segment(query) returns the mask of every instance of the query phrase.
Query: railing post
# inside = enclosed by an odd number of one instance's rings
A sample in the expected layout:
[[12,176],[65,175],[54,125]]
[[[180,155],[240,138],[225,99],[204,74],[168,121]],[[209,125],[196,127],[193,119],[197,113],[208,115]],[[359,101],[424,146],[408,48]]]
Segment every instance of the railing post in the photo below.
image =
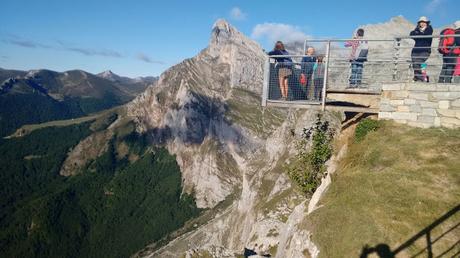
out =
[[431,231],[429,231],[426,233],[427,249],[427,257],[429,258],[433,258],[433,253],[431,239]]
[[270,73],[270,59],[267,55],[265,60],[264,67],[264,77],[263,86],[262,99],[262,103],[261,103],[264,108],[267,104],[268,94],[269,89]]
[[328,81],[328,73],[330,57],[330,49],[331,41],[329,40],[328,39],[326,47],[325,60],[326,60],[325,67],[323,84],[322,93],[322,111],[325,111],[326,99],[326,89]]
[[401,40],[400,38],[395,38],[394,45],[394,50],[395,52],[393,58],[394,63],[393,74],[393,81],[397,81],[398,66],[398,62],[400,54],[400,50]]
[[302,54],[303,55],[305,55],[307,50],[307,39],[305,39],[304,44],[304,50]]

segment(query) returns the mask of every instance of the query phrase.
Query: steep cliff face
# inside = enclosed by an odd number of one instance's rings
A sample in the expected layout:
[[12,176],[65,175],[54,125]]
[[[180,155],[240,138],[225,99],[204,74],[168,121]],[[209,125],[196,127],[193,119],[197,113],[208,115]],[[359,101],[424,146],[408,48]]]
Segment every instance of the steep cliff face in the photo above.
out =
[[228,100],[246,96],[257,97],[261,92],[262,81],[263,53],[261,48],[223,20],[219,20],[214,24],[209,46],[195,57],[184,61],[168,70],[161,76],[157,87],[150,88],[128,106],[128,114],[136,119],[139,131],[149,133],[157,143],[167,144],[170,151],[177,154],[183,173],[185,191],[196,193],[198,207],[212,207],[229,195],[239,186],[242,178],[240,169],[244,168],[249,155],[261,147],[262,141],[252,131],[231,122]]
[[[245,36],[225,21],[219,19],[213,27],[209,46],[194,57],[184,61],[163,73],[156,87],[152,87],[128,105],[127,113],[136,123],[138,131],[149,135],[154,144],[165,144],[169,151],[175,154],[182,171],[184,192],[194,193],[198,207],[211,209],[223,201],[228,204],[210,219],[192,231],[175,239],[159,250],[147,248],[141,252],[140,256],[163,257],[176,257],[207,252],[215,257],[232,256],[243,252],[245,247],[262,253],[274,255],[282,237],[285,251],[295,248],[290,244],[293,235],[308,237],[308,232],[295,228],[305,208],[305,198],[295,191],[283,170],[284,163],[294,155],[294,135],[300,135],[303,128],[312,124],[315,118],[315,112],[292,110],[265,109],[260,106],[260,98],[262,90],[264,53],[259,45]],[[338,118],[327,113],[326,117],[338,126]],[[306,251],[308,246],[301,241],[296,250]],[[296,215],[290,216],[295,209]]]
[[209,46],[199,57],[205,60],[216,59],[220,63],[229,65],[230,85],[232,88],[236,87],[248,90],[258,94],[260,94],[262,90],[263,70],[263,63],[265,56],[262,49],[259,44],[249,39],[240,32],[223,20],[218,20],[214,25]]

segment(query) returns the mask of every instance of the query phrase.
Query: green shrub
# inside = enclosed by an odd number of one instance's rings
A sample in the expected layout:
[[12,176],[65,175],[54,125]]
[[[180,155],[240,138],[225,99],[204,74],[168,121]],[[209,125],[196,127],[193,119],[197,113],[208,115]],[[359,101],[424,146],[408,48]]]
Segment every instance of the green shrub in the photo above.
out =
[[355,138],[357,142],[359,142],[364,139],[365,136],[370,132],[377,130],[380,126],[380,122],[376,120],[368,118],[367,118],[363,120],[357,125],[355,132]]
[[[321,115],[318,115],[317,120],[314,126],[310,128],[304,128],[301,140],[297,144],[297,148],[298,152],[295,159],[288,168],[288,174],[292,181],[294,181],[304,194],[313,194],[316,189],[319,185],[325,173],[326,169],[325,163],[332,156],[332,146],[333,132],[330,128],[328,121],[322,121]],[[311,140],[311,149],[308,148]]]

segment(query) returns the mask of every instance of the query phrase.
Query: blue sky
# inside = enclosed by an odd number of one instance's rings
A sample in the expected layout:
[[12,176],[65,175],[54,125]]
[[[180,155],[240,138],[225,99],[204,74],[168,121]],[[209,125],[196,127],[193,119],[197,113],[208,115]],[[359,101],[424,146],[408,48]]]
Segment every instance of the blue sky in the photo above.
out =
[[44,68],[60,71],[75,69],[80,69],[95,73],[110,69],[119,75],[134,76],[158,75],[166,69],[186,58],[191,57],[207,46],[212,24],[219,18],[225,18],[242,32],[258,41],[266,48],[271,47],[274,38],[299,38],[309,35],[316,37],[349,37],[356,27],[363,24],[384,22],[397,15],[402,15],[408,19],[415,22],[420,15],[427,15],[432,21],[435,28],[460,20],[460,14],[457,0],[387,0],[373,1],[369,0],[289,1],[182,1],[170,0],[166,1],[84,0],[28,0],[1,0],[0,31],[0,67],[7,69],[19,69],[24,70]]

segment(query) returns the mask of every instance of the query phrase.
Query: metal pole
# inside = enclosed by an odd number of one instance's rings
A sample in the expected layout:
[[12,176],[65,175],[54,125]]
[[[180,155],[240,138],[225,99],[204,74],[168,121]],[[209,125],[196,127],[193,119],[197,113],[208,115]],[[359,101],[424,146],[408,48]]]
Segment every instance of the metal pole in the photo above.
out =
[[325,58],[326,60],[325,67],[323,84],[322,95],[322,109],[323,113],[325,111],[326,99],[326,90],[328,79],[328,72],[330,56],[330,47],[331,41],[329,40],[327,41],[326,50],[326,54]]
[[305,39],[304,44],[304,50],[302,54],[305,55],[306,54],[307,46],[307,39]]
[[393,81],[397,81],[398,63],[400,53],[399,52],[400,50],[401,40],[400,38],[396,38],[394,43],[394,47],[395,53],[393,57],[394,66],[393,71]]
[[271,59],[267,56],[265,60],[264,67],[264,79],[263,86],[262,99],[262,103],[261,103],[264,108],[267,104],[268,94],[270,75],[270,63],[269,59]]

